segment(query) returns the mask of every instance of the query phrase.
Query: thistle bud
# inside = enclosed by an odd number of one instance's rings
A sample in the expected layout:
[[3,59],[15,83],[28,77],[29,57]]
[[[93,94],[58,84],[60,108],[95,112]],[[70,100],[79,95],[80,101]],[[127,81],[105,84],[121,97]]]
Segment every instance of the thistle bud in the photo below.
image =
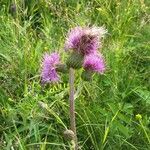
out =
[[14,17],[16,17],[17,8],[15,3],[13,4],[11,4],[9,9],[9,13]]
[[66,63],[69,68],[80,69],[82,66],[83,60],[83,56],[82,55],[78,53],[72,52],[70,56],[68,58]]
[[66,139],[73,140],[75,136],[73,131],[71,130],[67,130],[69,129],[65,130],[63,134],[64,134],[64,138]]

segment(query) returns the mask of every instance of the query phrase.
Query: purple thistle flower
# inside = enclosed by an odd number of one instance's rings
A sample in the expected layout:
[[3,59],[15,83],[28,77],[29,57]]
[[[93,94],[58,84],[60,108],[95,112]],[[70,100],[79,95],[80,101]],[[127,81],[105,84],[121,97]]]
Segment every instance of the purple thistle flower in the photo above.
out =
[[56,65],[60,63],[60,61],[59,54],[55,53],[50,54],[50,55],[46,53],[43,58],[42,67],[42,74],[41,72],[42,82],[45,83],[55,82],[59,81],[59,77],[56,71]]
[[74,28],[68,33],[68,37],[65,44],[65,48],[66,50],[71,49],[72,49],[77,52],[83,55],[92,54],[90,53],[95,53],[98,48],[99,48],[100,44],[99,40],[100,40],[101,36],[102,38],[103,36],[106,32],[102,27],[84,27],[86,28],[80,27],[76,27]]
[[102,56],[103,55],[97,54],[89,54],[91,55],[86,55],[84,59],[83,66],[84,69],[90,71],[97,72],[102,74],[105,70],[105,65],[104,60]]
[[76,28],[72,29],[71,30],[68,34],[68,35],[65,45],[65,50],[72,49],[77,49],[78,45],[78,43],[79,43],[81,38],[83,35],[83,31],[82,27],[74,27]]

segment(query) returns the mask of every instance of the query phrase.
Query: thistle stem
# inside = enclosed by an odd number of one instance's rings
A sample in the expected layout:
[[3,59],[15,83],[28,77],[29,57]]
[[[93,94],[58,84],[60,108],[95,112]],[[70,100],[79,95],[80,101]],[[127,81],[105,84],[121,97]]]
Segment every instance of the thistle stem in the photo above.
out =
[[74,143],[75,145],[74,150],[78,150],[77,136],[76,132],[76,128],[75,115],[75,108],[74,93],[74,72],[75,72],[73,68],[70,68],[69,71],[69,83],[70,89],[69,94],[69,98],[70,112],[70,119],[71,129],[74,133],[74,137],[73,141],[74,139]]

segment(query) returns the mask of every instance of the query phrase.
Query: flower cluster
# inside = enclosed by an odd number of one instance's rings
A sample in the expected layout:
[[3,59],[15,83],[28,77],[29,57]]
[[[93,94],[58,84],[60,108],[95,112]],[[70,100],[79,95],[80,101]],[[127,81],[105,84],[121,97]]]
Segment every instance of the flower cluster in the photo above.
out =
[[[79,69],[79,68],[83,67],[85,71],[90,72],[94,72],[103,73],[105,69],[105,65],[104,60],[102,56],[98,51],[98,50],[101,46],[101,37],[103,37],[106,32],[103,27],[97,27],[93,26],[95,27],[76,27],[70,30],[67,36],[65,44],[65,50],[68,51],[68,49],[71,53],[71,54],[66,63],[69,68],[71,67],[75,69]],[[42,75],[42,80],[44,83],[47,82],[55,82],[59,80],[59,77],[57,73],[57,65],[58,67],[60,63],[59,56],[57,53],[52,53],[51,55],[47,54],[44,55],[42,66],[42,72],[41,77]]]
[[92,71],[94,72],[103,73],[105,69],[105,66],[103,58],[98,52],[98,48],[100,48],[101,47],[100,38],[103,37],[106,32],[103,27],[75,27],[75,28],[71,30],[68,34],[68,36],[65,45],[65,50],[72,49],[74,53],[75,52],[81,55],[83,55],[83,68],[86,70]]

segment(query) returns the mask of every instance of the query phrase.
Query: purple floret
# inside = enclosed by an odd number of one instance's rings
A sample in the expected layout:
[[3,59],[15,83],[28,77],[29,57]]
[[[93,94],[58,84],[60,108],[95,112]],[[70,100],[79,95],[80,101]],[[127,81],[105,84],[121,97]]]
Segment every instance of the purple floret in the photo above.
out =
[[59,81],[59,77],[56,71],[56,65],[60,63],[59,56],[57,53],[53,53],[49,55],[49,54],[46,53],[43,58],[42,67],[42,74],[41,72],[42,82],[45,83],[55,82]]
[[71,49],[77,49],[78,47],[79,42],[80,44],[80,40],[84,33],[83,34],[83,30],[82,27],[76,27],[72,29],[71,30],[68,34],[68,36],[65,43],[65,48],[66,50]]
[[100,46],[100,38],[104,36],[103,35],[107,32],[101,27],[84,27],[86,28],[80,27],[76,27],[74,28],[69,32],[68,37],[65,44],[65,48],[66,50],[71,49],[72,49],[77,52],[83,55],[87,55],[93,53],[95,53]]
[[86,71],[87,70],[100,73],[102,74],[105,70],[105,65],[103,57],[99,54],[89,54],[91,55],[86,55],[84,59],[83,67]]

